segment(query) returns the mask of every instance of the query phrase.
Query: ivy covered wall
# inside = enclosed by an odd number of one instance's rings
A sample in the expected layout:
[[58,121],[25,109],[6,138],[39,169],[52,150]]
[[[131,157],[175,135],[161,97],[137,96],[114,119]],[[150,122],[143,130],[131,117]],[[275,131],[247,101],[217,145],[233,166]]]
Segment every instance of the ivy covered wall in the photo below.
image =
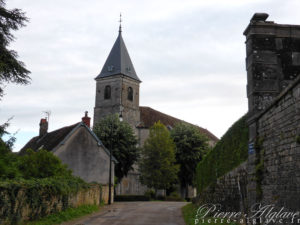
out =
[[248,127],[246,123],[247,115],[245,115],[234,123],[223,136],[219,142],[216,145],[205,157],[197,166],[196,177],[197,192],[199,193],[205,189],[209,185],[216,182],[217,179],[238,166],[243,162],[247,160],[248,154]]
[[107,191],[102,191],[103,188],[97,184],[91,184],[79,183],[73,180],[75,179],[69,180],[65,179],[61,180],[52,178],[46,179],[25,180],[13,181],[4,181],[0,182],[0,224],[18,224],[22,221],[30,220],[34,220],[56,212],[61,211],[70,207],[77,207],[81,205],[90,205],[99,204],[103,201],[107,200]]

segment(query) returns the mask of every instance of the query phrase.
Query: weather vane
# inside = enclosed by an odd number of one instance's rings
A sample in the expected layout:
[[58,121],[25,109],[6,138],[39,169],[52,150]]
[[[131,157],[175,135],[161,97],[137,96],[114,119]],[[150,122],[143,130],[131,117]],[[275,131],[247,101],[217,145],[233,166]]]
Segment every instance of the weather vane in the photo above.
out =
[[122,25],[121,27],[122,20],[122,16],[120,12],[120,17],[119,24],[120,22],[119,28],[119,32],[122,32]]

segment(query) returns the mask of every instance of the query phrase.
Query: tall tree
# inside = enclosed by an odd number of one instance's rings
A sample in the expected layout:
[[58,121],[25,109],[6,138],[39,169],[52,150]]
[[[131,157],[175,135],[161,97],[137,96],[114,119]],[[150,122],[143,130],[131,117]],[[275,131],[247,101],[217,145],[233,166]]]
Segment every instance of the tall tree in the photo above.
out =
[[150,133],[148,138],[145,142],[142,152],[142,158],[140,164],[141,182],[149,187],[154,188],[157,192],[157,189],[166,189],[170,187],[177,179],[177,175],[179,168],[179,166],[175,164],[175,145],[173,141],[170,136],[170,133],[164,125],[158,121],[150,129]]
[[2,125],[0,125],[0,181],[1,179],[10,178],[14,178],[18,176],[19,172],[16,165],[17,165],[17,156],[11,152],[12,147],[15,141],[15,137],[14,136],[10,136],[10,137],[7,141],[3,141],[2,139],[3,135],[10,135],[6,130],[6,129],[9,125],[9,119],[7,122]]
[[192,185],[195,177],[197,164],[201,161],[203,157],[209,150],[207,137],[202,134],[197,128],[191,125],[184,123],[177,123],[171,131],[171,136],[173,139],[176,146],[176,161],[180,166],[179,177],[181,188],[182,197],[188,197],[188,186]]
[[112,151],[114,157],[118,160],[118,164],[116,164],[115,170],[115,174],[118,179],[119,183],[123,177],[127,175],[130,170],[133,169],[133,164],[138,160],[139,156],[139,150],[137,147],[137,140],[131,127],[127,122],[123,122],[119,121],[119,118],[117,114],[113,115],[110,115],[102,119],[95,124],[93,128],[94,132],[108,149]]
[[30,79],[28,75],[30,72],[25,67],[24,63],[18,60],[18,55],[16,51],[8,49],[10,42],[14,41],[15,38],[12,32],[24,26],[28,19],[23,12],[19,9],[15,9],[9,10],[5,8],[6,4],[5,5],[5,0],[0,0],[0,100],[3,94],[4,83],[10,82],[20,84],[27,84]]

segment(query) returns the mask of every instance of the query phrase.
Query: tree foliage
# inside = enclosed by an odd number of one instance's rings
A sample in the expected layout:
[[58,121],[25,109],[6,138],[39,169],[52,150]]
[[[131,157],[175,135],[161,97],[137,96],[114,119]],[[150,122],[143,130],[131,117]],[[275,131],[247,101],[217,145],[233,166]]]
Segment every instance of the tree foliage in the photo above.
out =
[[72,179],[72,172],[67,167],[67,165],[62,164],[61,160],[56,156],[52,153],[42,149],[37,152],[29,149],[23,157],[17,154],[12,152],[11,149],[15,141],[15,137],[11,136],[5,143],[2,139],[4,134],[9,135],[9,134],[6,130],[9,125],[9,119],[7,122],[0,126],[0,180],[13,179],[17,179],[21,178],[25,179],[38,178],[61,177],[68,178]]
[[19,9],[15,9],[9,10],[5,8],[6,5],[4,0],[0,0],[0,99],[3,95],[3,87],[4,83],[11,82],[19,84],[27,84],[30,79],[28,75],[30,72],[25,67],[24,63],[18,60],[18,55],[16,51],[7,49],[10,43],[15,40],[14,36],[12,32],[24,26],[28,19],[23,12]]
[[32,178],[37,178],[58,177],[70,177],[72,173],[67,167],[67,165],[63,164],[61,160],[51,152],[42,149],[36,152],[30,149],[28,149],[25,155],[21,157],[20,158],[19,168],[22,174],[23,178],[27,179]]
[[196,168],[198,163],[202,160],[203,156],[207,153],[209,149],[208,142],[208,138],[204,135],[194,126],[184,123],[177,123],[171,131],[171,136],[173,139],[176,146],[176,162],[180,165],[179,178],[182,187],[186,187],[193,184],[196,172]]
[[243,162],[247,160],[248,154],[248,133],[247,118],[247,114],[246,114],[232,125],[216,145],[205,157],[197,166],[196,173],[197,189],[199,193],[205,188],[212,183],[218,178],[222,176],[226,173],[230,171],[239,165]]
[[140,164],[141,182],[149,187],[157,189],[166,189],[170,187],[177,179],[177,174],[179,170],[179,166],[174,163],[176,162],[175,155],[175,145],[173,141],[170,136],[170,133],[164,125],[158,121],[150,129],[150,133],[148,138],[145,142],[142,152],[142,158]]
[[95,124],[93,128],[94,132],[103,143],[108,150],[112,150],[112,155],[116,158],[118,162],[115,166],[115,175],[118,179],[117,182],[120,182],[123,177],[127,175],[129,171],[133,169],[133,164],[138,160],[139,156],[139,150],[137,147],[137,140],[131,127],[128,123],[123,121],[119,121],[119,118],[117,114],[113,115],[110,115],[102,119]]
[[6,130],[9,125],[9,119],[7,122],[2,125],[0,125],[0,179],[7,178],[11,179],[12,178],[19,176],[19,171],[17,167],[18,160],[16,155],[11,152],[11,150],[15,141],[15,137],[11,135],[8,139],[7,141],[3,141],[3,135],[10,135]]

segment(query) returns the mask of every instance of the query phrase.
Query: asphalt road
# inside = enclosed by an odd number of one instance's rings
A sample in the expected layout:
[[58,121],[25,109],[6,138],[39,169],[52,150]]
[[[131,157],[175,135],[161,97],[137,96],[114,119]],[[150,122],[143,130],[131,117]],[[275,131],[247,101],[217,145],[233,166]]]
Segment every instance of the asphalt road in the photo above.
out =
[[185,225],[182,215],[181,211],[181,207],[187,203],[185,202],[163,202],[155,201],[153,202],[120,202],[114,203],[109,206],[105,206],[97,213],[95,213],[75,221],[72,221],[67,223],[63,223],[63,225],[103,225],[140,225]]

